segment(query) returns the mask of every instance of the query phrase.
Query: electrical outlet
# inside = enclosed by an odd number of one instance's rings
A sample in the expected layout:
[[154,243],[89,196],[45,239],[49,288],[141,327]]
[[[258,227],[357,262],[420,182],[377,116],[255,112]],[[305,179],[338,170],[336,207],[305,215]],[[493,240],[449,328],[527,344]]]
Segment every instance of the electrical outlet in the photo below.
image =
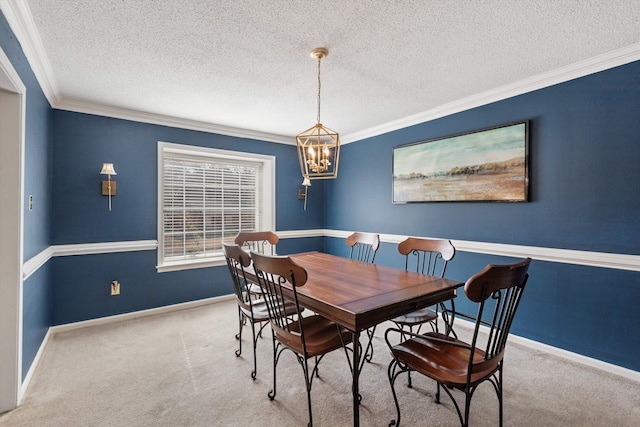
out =
[[120,284],[119,282],[114,280],[114,281],[111,282],[111,296],[119,295],[120,293]]

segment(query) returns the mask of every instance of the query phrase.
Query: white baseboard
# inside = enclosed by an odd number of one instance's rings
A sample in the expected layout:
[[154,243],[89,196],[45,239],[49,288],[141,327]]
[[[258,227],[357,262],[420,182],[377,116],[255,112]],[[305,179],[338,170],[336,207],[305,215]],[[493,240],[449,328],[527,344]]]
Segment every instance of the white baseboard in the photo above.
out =
[[[640,383],[640,372],[605,362],[576,353],[555,347],[529,339],[512,334],[508,334],[510,342],[522,345],[529,348],[536,350],[574,362],[620,376]],[[468,328],[473,329],[475,324],[466,320],[456,318],[454,325],[459,325]],[[481,327],[481,331],[486,332],[487,327]]]
[[78,329],[93,326],[107,324],[131,319],[138,318],[181,310],[188,309],[225,301],[235,298],[233,294],[182,303],[150,309],[99,318],[84,321],[65,324],[51,327],[50,330],[52,334],[55,333]]
[[27,390],[31,380],[42,356],[44,352],[46,346],[49,340],[52,335],[51,328],[48,328],[47,332],[30,367],[30,368],[20,386],[17,405],[19,406]]

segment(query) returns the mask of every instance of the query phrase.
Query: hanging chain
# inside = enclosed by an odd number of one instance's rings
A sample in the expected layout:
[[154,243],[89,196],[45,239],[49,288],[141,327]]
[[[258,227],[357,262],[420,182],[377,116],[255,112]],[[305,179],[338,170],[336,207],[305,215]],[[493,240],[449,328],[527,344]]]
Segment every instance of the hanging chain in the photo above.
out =
[[320,71],[320,67],[321,57],[318,57],[318,85],[317,104],[318,108],[317,117],[317,124],[320,124],[320,114],[321,94],[321,84]]

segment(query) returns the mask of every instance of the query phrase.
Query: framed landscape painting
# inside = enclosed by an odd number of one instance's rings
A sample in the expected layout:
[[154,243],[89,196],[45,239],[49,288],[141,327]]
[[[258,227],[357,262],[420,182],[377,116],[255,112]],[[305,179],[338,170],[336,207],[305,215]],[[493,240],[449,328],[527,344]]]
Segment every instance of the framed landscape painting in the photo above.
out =
[[393,149],[393,203],[469,201],[526,202],[528,198],[528,133],[529,121],[524,121],[468,133],[400,146]]

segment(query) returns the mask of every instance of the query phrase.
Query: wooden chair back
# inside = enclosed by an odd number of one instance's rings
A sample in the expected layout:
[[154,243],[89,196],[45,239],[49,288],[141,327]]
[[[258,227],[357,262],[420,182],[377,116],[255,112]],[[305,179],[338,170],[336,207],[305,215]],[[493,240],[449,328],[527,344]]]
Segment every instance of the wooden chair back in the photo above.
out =
[[349,258],[369,263],[374,263],[376,254],[380,244],[380,239],[379,234],[373,233],[355,232],[346,238],[346,243],[350,248],[350,253]]
[[[476,317],[460,313],[455,315],[474,321],[475,325],[470,341],[464,341],[436,331],[423,334],[410,332],[397,328],[389,328],[385,334],[385,340],[394,358],[387,369],[397,413],[397,418],[388,425],[399,425],[401,413],[394,384],[400,374],[416,371],[437,381],[436,403],[440,403],[440,391],[444,391],[452,400],[462,426],[468,426],[471,400],[478,386],[486,381],[490,381],[498,398],[499,410],[499,425],[503,426],[503,358],[510,329],[528,279],[528,271],[531,259],[527,258],[514,264],[498,265],[489,265],[468,279],[464,288],[466,296],[478,306]],[[465,398],[464,407],[458,403],[451,389],[463,390]],[[391,344],[390,335],[400,336],[401,340],[400,344]]]
[[409,237],[398,244],[398,249],[399,253],[405,256],[405,269],[408,270],[415,266],[415,271],[419,273],[444,277],[447,264],[455,255],[455,248],[449,240],[440,239],[420,238]]
[[235,237],[234,242],[243,247],[248,251],[256,252],[261,254],[276,255],[276,246],[279,241],[279,237],[274,233],[270,231],[259,231],[257,232],[241,232]]
[[[302,365],[305,379],[309,417],[308,426],[312,426],[311,387],[313,378],[318,376],[318,366],[324,355],[342,347],[349,361],[348,351],[345,346],[352,341],[352,333],[330,320],[318,314],[312,314],[304,317],[300,314],[303,309],[299,305],[297,288],[304,286],[307,282],[307,271],[289,257],[264,255],[256,252],[251,252],[252,260],[258,283],[263,291],[263,298],[268,308],[269,318],[272,329],[273,343],[273,389],[267,394],[271,399],[275,398],[277,365],[283,350],[288,349],[295,353],[298,363]],[[295,312],[285,310],[285,304],[291,305],[291,299],[295,308]],[[315,358],[315,366],[311,370],[307,361],[311,358]]]
[[[473,372],[497,369],[502,360],[510,328],[528,278],[528,269],[532,258],[527,258],[515,264],[499,265],[488,264],[485,268],[468,279],[464,288],[464,292],[471,301],[479,303],[473,337],[471,343],[471,351],[467,374],[468,378],[467,383],[472,383]],[[487,333],[480,334],[480,326],[488,328]]]
[[258,283],[263,291],[264,298],[267,304],[271,324],[280,341],[296,343],[292,346],[305,348],[304,333],[302,322],[291,322],[291,312],[285,311],[285,298],[283,290],[283,286],[286,282],[290,283],[293,291],[293,301],[295,305],[298,320],[300,320],[302,310],[299,304],[296,288],[303,286],[307,280],[307,271],[289,257],[283,256],[272,256],[251,252],[251,256]]

